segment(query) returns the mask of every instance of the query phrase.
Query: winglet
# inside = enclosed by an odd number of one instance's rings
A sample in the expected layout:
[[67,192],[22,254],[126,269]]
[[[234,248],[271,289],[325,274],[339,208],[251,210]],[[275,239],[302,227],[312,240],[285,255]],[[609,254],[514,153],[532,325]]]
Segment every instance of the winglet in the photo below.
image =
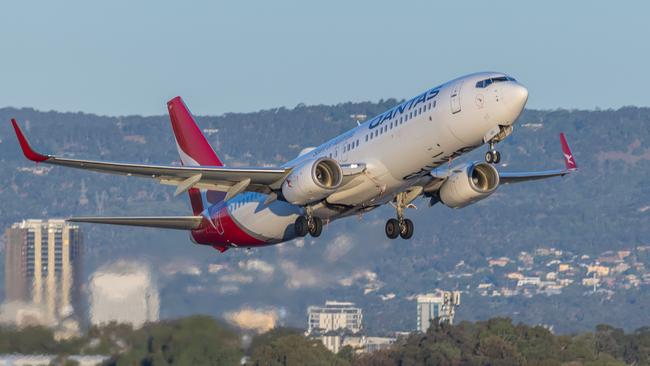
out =
[[566,140],[564,133],[560,133],[560,137],[566,168],[568,170],[575,170],[577,169],[577,165],[572,153]]
[[47,161],[50,157],[39,153],[33,150],[25,136],[18,125],[17,121],[14,119],[12,119],[12,124],[23,152],[26,158],[32,161],[39,162]]

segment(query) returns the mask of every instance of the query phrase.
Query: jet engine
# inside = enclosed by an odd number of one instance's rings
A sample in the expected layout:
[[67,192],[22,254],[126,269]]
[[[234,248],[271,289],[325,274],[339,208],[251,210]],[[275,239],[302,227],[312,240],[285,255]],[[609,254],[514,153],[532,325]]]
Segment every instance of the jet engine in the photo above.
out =
[[461,208],[486,198],[496,190],[499,184],[499,175],[496,169],[492,165],[485,163],[475,163],[467,166],[460,172],[456,172],[449,176],[439,189],[439,197],[441,202],[447,206],[453,208]]
[[320,159],[308,161],[296,167],[292,171],[282,184],[282,193],[286,201],[296,205],[305,205],[323,199],[332,193],[341,185],[343,174],[341,167],[335,160],[328,158],[320,158]]

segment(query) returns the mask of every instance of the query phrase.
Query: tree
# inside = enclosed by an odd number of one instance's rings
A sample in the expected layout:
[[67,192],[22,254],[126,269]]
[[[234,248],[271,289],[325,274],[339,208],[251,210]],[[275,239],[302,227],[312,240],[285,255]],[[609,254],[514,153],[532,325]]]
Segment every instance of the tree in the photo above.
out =
[[252,342],[250,357],[248,364],[258,366],[297,366],[301,365],[328,366],[334,365],[341,366],[350,365],[349,361],[334,354],[325,348],[320,340],[312,339],[306,337],[294,331],[283,329],[276,329],[260,337]]

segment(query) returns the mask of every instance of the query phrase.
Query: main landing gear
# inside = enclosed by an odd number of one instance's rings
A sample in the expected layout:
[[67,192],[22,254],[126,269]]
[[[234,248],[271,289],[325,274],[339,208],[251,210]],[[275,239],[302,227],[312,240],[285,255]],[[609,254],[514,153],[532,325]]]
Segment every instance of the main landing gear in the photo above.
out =
[[309,211],[307,216],[299,216],[296,220],[294,224],[294,228],[296,236],[303,237],[309,234],[313,237],[318,237],[321,235],[323,227],[323,223],[322,219],[317,217],[313,217]]
[[385,232],[388,238],[394,239],[400,236],[404,239],[410,239],[414,232],[414,227],[413,222],[409,219],[404,218],[404,212],[405,204],[404,199],[406,195],[404,192],[397,194],[396,200],[396,204],[397,218],[392,218],[387,221],[385,227]]
[[485,161],[488,163],[493,164],[497,164],[500,162],[501,158],[500,152],[495,149],[495,145],[494,141],[489,143],[490,146],[489,151],[486,152],[485,157]]

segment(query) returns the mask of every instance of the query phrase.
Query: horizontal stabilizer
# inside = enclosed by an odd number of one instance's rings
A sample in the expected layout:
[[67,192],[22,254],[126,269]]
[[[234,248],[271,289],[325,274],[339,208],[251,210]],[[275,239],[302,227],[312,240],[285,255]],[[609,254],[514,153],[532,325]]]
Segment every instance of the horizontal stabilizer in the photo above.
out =
[[92,223],[101,224],[121,225],[171,229],[184,230],[191,230],[200,228],[204,217],[200,216],[146,216],[144,217],[72,217],[66,220],[72,222]]

